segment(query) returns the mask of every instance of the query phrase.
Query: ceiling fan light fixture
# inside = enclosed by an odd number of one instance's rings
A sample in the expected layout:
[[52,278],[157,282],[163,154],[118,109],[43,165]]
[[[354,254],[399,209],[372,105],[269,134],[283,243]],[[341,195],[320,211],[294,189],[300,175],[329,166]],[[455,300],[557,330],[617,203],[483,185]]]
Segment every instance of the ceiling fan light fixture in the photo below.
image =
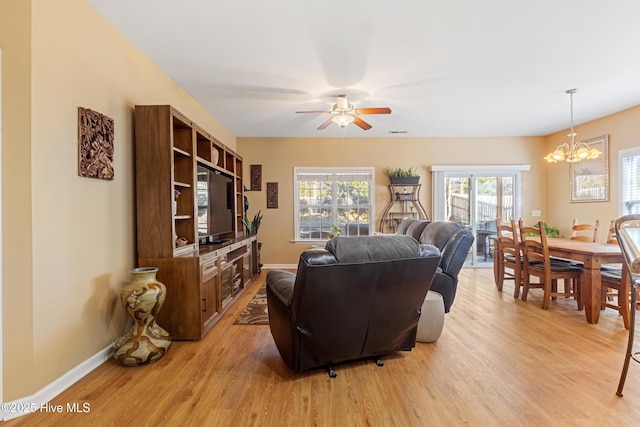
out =
[[334,109],[346,110],[353,109],[353,105],[352,105],[348,102],[347,97],[346,95],[341,94],[336,97],[336,103],[334,107]]
[[345,127],[354,121],[354,117],[352,115],[346,114],[338,114],[332,118],[332,121],[343,129]]
[[353,104],[349,103],[346,95],[338,95],[336,99],[336,104],[333,105],[330,111],[296,111],[296,113],[302,113],[329,114],[332,116],[329,118],[318,127],[318,131],[327,128],[330,124],[334,123],[343,128],[352,123],[365,131],[371,129],[371,125],[358,116],[362,114],[391,114],[391,109],[387,107],[367,108],[354,108]]

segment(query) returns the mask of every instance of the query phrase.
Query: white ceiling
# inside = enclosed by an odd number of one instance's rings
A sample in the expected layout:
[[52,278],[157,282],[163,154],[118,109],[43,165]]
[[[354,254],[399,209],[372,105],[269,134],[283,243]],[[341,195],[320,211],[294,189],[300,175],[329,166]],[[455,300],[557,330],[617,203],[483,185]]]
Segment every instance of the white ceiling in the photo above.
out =
[[[576,125],[640,104],[640,1],[636,0],[483,0],[268,0],[213,1],[207,0],[88,0],[98,11],[237,137],[391,137],[390,131],[406,131],[406,137],[453,136],[523,136],[546,135],[569,127],[569,97],[564,90],[579,88],[574,100]],[[323,130],[316,129],[328,116],[294,113],[299,110],[328,110],[339,93],[346,93],[355,107],[391,107],[392,114],[361,116],[374,127],[366,132],[352,124],[343,130],[334,124]]]

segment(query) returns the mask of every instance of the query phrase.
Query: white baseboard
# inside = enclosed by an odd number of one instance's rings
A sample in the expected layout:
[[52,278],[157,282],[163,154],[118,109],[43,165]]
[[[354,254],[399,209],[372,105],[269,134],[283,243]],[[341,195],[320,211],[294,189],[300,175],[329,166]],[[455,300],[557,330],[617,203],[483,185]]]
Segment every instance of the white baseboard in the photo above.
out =
[[297,264],[267,264],[262,266],[262,269],[297,269]]
[[[111,357],[113,353],[113,344],[105,348],[70,370],[60,377],[32,395],[2,404],[2,421],[6,421],[32,412],[39,411],[41,407],[45,407],[51,400],[89,373],[95,369]],[[65,406],[64,410],[68,409]],[[80,408],[82,411],[82,404]]]

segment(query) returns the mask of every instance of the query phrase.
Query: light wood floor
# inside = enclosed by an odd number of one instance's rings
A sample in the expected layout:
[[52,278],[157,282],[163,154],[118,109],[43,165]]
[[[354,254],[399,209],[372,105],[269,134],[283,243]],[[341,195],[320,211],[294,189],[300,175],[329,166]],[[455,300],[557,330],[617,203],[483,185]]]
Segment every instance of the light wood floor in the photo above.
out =
[[205,338],[199,342],[174,342],[166,356],[156,363],[145,367],[125,368],[110,360],[57,397],[51,404],[90,403],[90,413],[32,414],[4,423],[7,427],[32,425],[78,426],[82,425],[271,426],[611,426],[640,426],[640,366],[632,362],[623,399],[615,395],[626,344],[627,334],[618,315],[609,309],[602,313],[599,325],[587,324],[583,312],[577,312],[573,300],[561,299],[552,303],[548,312],[541,309],[541,291],[532,290],[526,303],[513,299],[511,283],[500,295],[493,284],[492,271],[487,269],[466,269],[462,272],[456,302],[446,318],[444,332],[437,343],[417,343],[415,350],[385,357],[385,367],[377,367],[373,361],[359,362],[335,367],[339,376],[331,380],[323,370],[294,375],[285,367],[278,354],[267,326],[239,326],[231,323],[263,281],[264,272]]

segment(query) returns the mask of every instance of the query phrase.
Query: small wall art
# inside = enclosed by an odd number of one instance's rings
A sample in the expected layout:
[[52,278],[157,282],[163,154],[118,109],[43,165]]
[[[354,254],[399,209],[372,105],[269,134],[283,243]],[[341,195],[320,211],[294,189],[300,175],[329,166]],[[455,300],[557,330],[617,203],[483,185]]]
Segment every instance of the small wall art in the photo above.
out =
[[82,107],[78,107],[78,144],[79,148],[78,171],[79,176],[107,180],[114,180],[114,120],[98,112]]
[[267,182],[267,208],[278,208],[278,183],[276,182]]
[[262,165],[250,165],[250,191],[261,191],[262,169]]

